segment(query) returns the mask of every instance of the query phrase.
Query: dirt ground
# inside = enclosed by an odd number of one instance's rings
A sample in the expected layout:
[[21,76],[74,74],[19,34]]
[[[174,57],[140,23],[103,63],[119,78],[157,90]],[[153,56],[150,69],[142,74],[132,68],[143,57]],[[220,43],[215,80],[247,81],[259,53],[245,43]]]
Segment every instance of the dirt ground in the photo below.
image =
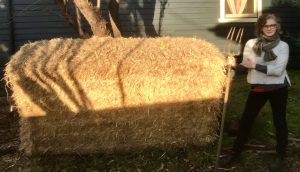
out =
[[0,99],[0,139],[0,171],[4,170],[13,164],[17,161],[16,157],[18,156],[18,147],[19,143],[18,134],[18,116],[16,112],[14,111],[11,112],[9,101],[8,101],[6,96],[2,96]]

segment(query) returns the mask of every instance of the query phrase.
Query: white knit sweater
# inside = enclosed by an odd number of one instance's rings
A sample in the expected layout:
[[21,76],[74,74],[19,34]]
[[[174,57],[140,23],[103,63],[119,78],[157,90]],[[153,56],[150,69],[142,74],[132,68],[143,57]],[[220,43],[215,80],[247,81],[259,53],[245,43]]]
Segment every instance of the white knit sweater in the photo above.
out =
[[243,56],[243,61],[247,58],[254,62],[254,63],[267,66],[267,72],[266,74],[261,72],[254,69],[249,69],[248,72],[247,79],[248,83],[253,84],[283,84],[285,79],[285,77],[291,86],[290,80],[287,73],[286,68],[288,62],[289,56],[289,48],[288,44],[282,41],[280,41],[278,45],[272,49],[273,51],[277,56],[275,60],[267,62],[264,62],[264,52],[262,52],[261,56],[257,56],[253,50],[252,48],[256,42],[258,40],[256,39],[250,39],[246,44],[244,49]]

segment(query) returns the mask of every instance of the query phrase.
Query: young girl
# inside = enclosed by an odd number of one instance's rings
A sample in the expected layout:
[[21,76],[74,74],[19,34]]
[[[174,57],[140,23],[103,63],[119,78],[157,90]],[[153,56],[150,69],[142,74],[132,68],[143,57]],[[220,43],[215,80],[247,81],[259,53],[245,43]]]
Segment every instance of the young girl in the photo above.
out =
[[244,110],[240,122],[238,133],[232,149],[233,153],[220,160],[220,166],[228,166],[237,159],[240,153],[241,153],[248,138],[255,119],[262,107],[269,101],[271,105],[274,124],[276,131],[276,138],[277,142],[276,149],[277,155],[274,160],[270,163],[270,169],[271,171],[280,169],[283,164],[284,157],[285,157],[288,140],[288,131],[286,119],[286,107],[288,95],[288,86],[290,86],[290,81],[286,69],[289,57],[289,49],[288,44],[280,40],[279,34],[280,32],[280,26],[279,19],[273,14],[264,14],[258,18],[256,25],[256,30],[257,38],[249,40],[246,44],[244,50],[242,63],[236,66],[236,70],[248,70],[247,81],[251,86]]

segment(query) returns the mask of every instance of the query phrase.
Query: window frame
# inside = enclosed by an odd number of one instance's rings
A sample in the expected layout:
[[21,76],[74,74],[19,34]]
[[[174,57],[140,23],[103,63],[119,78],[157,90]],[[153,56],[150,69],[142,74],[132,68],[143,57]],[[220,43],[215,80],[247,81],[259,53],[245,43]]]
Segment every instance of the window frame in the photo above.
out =
[[255,13],[251,14],[232,14],[232,17],[227,17],[231,15],[229,14],[225,15],[225,11],[226,5],[225,7],[226,0],[220,0],[220,19],[219,17],[218,22],[222,23],[239,22],[256,22],[258,17],[262,14],[262,0],[252,0],[254,1],[254,5],[256,5],[256,9]]

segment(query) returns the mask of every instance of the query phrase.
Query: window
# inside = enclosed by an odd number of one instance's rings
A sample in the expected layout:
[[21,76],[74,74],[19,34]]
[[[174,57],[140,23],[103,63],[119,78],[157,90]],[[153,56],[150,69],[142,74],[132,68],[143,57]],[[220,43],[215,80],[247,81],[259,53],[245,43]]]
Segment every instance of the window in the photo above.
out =
[[220,0],[220,15],[219,22],[255,22],[260,14],[261,16],[262,4],[262,0]]

